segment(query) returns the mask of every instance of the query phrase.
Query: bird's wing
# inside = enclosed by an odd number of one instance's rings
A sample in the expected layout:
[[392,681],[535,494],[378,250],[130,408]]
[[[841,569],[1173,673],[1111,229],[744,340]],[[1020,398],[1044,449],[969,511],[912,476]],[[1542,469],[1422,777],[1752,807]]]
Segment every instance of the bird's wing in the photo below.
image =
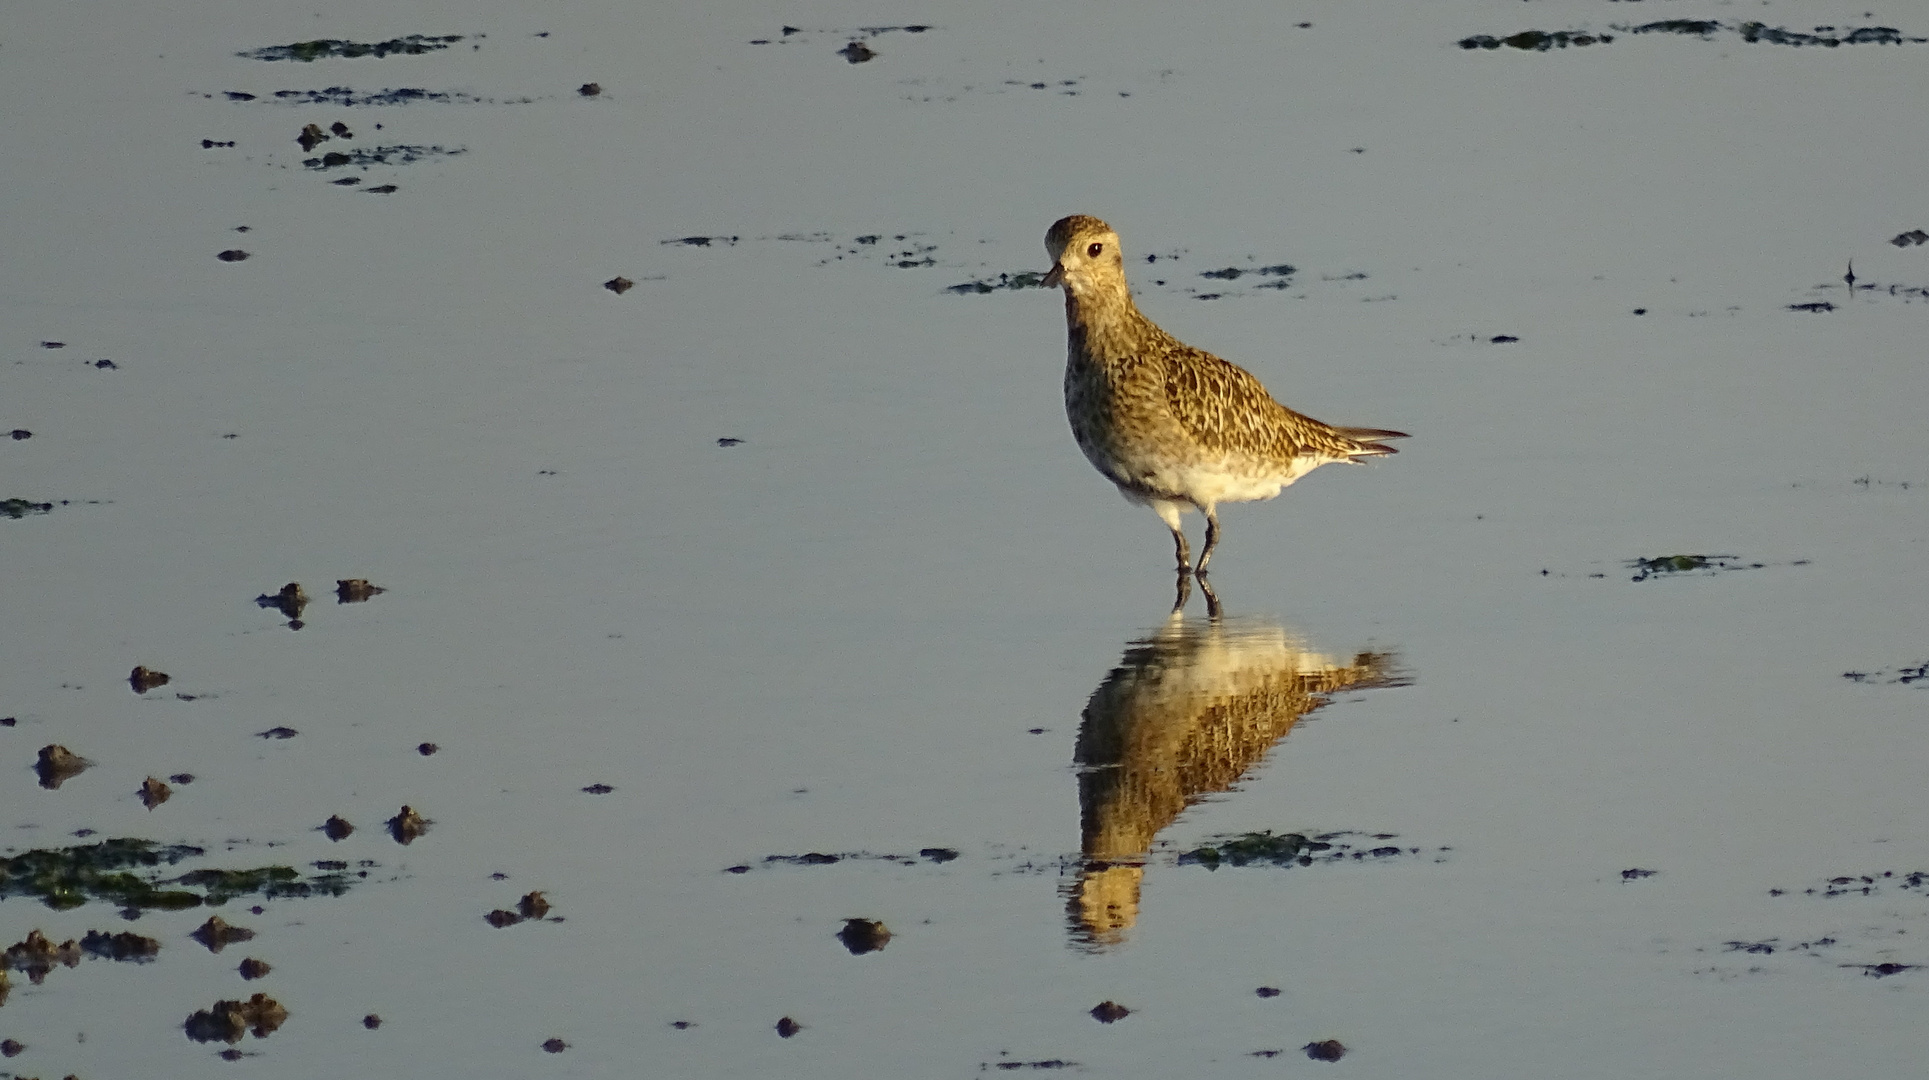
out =
[[1238,366],[1203,351],[1178,344],[1166,357],[1166,400],[1174,419],[1208,452],[1239,454],[1281,460],[1317,454],[1344,461],[1358,445],[1327,425],[1278,404],[1256,378]]

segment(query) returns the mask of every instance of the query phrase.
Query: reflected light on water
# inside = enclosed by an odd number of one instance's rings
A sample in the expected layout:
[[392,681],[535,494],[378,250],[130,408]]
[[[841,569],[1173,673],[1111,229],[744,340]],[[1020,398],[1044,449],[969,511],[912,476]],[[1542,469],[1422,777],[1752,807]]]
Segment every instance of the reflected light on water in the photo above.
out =
[[1360,652],[1345,662],[1314,650],[1278,621],[1256,616],[1190,618],[1176,610],[1161,627],[1127,645],[1122,660],[1093,693],[1084,710],[1073,757],[1078,771],[1082,842],[1078,870],[1065,891],[1073,947],[1097,952],[1121,943],[1137,919],[1145,859],[1159,833],[1196,802],[1234,787],[1302,717],[1326,705],[1335,692],[1404,685],[1394,652]]

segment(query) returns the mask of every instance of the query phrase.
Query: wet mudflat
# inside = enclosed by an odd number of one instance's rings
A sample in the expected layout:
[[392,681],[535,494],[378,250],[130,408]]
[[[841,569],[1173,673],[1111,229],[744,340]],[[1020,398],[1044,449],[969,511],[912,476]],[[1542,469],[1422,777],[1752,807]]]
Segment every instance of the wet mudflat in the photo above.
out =
[[[1509,24],[1478,4],[985,7],[508,12],[458,4],[402,21],[387,8],[40,9],[10,27],[0,79],[17,126],[0,168],[10,258],[0,263],[0,662],[1,1049],[10,1075],[515,1076],[1245,1076],[1288,1069],[1375,1077],[1906,1076],[1929,1050],[1924,753],[1929,474],[1921,345],[1929,276],[1918,72],[1928,25],[1906,8],[1847,16],[1809,1],[1651,14],[1556,0]],[[1046,225],[1076,211],[1118,224],[1145,312],[1318,417],[1412,431],[1398,458],[1314,474],[1270,504],[1228,506],[1213,582],[1227,614],[1173,616],[1166,531],[1089,470],[1064,429],[1062,299],[1039,287]]]

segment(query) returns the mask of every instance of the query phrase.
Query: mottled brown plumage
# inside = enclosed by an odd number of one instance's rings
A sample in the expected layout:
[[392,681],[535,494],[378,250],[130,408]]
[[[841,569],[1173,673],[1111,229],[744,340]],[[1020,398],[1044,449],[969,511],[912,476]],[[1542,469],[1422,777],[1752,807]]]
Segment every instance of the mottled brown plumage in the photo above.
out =
[[[1394,454],[1381,440],[1404,437],[1404,433],[1378,429],[1333,427],[1280,405],[1251,374],[1230,362],[1179,342],[1138,311],[1129,293],[1117,233],[1100,219],[1075,214],[1053,224],[1045,241],[1054,264],[1043,282],[1064,287],[1068,331],[1068,357],[1065,378],[1066,410],[1075,438],[1088,459],[1131,500],[1151,507],[1172,530],[1180,571],[1203,575],[1220,533],[1216,510],[1218,503],[1270,499],[1305,474],[1326,464]],[[1194,570],[1180,515],[1188,507],[1207,517],[1206,542]]]

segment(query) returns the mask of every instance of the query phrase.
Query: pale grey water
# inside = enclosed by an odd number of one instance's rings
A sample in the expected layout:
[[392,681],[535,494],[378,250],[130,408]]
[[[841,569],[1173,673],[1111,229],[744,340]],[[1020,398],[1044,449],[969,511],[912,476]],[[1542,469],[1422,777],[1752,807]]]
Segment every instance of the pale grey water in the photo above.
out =
[[[1653,34],[1549,53],[1461,51],[1458,38],[1672,17],[1929,30],[1910,10],[1845,13],[1815,2],[1645,10],[1574,0],[1544,4],[1220,5],[1192,14],[1091,4],[517,11],[479,5],[22,8],[0,30],[9,148],[0,159],[0,429],[0,497],[73,503],[0,525],[0,738],[16,771],[0,795],[14,851],[124,836],[207,846],[211,866],[373,859],[372,879],[344,896],[222,908],[260,936],[213,957],[184,936],[207,915],[0,904],[4,941],[132,928],[163,942],[152,965],[88,961],[15,986],[0,1015],[16,1075],[340,1075],[969,1076],[1002,1061],[1072,1060],[1089,1075],[1712,1076],[1904,1075],[1924,1053],[1921,970],[1872,978],[1863,965],[1929,963],[1920,890],[1809,897],[1832,876],[1929,868],[1919,773],[1929,690],[1888,680],[1927,659],[1921,589],[1929,511],[1921,331],[1929,250],[1886,241],[1923,226],[1922,45],[1800,48]],[[1229,508],[1214,581],[1233,616],[1334,659],[1390,651],[1411,685],[1338,692],[1244,775],[1159,831],[1130,926],[1104,949],[1080,941],[1066,906],[1080,867],[1080,714],[1171,603],[1166,533],[1079,460],[1059,408],[1060,300],[1040,291],[952,296],[947,285],[1043,266],[1043,229],[1069,211],[1106,216],[1133,254],[1180,255],[1133,271],[1147,313],[1321,419],[1412,431],[1401,455],[1373,468],[1322,470],[1270,504]],[[1284,870],[1174,865],[1210,836],[1264,829],[1390,833],[1422,856]],[[303,169],[297,131],[341,119],[362,145],[432,144],[466,153],[367,172],[368,195]],[[292,1015],[231,1067],[179,1030],[189,1012],[263,990]],[[430,55],[268,64],[235,52],[322,37],[377,41],[412,33],[473,36]],[[332,86],[460,91],[491,102],[347,108],[222,99]],[[1732,553],[1763,568],[1632,583],[1629,558]],[[565,922],[492,929],[481,917],[535,888]],[[896,935],[883,952],[853,958],[832,935],[850,917],[880,918]],[[1295,264],[1294,289],[1236,290],[1201,270]],[[97,763],[53,793],[28,768],[52,742]],[[294,579],[315,597],[298,632],[250,599]],[[436,823],[405,849],[378,828],[406,802]],[[133,794],[144,776],[197,775],[151,813]],[[913,855],[811,867],[761,865],[808,851]],[[869,38],[877,60],[846,64],[848,28],[914,24]],[[391,590],[360,606],[328,595],[347,576]],[[1334,1037],[1351,1049],[1337,1066],[1306,1061],[1298,1046]],[[137,662],[175,679],[138,699],[123,680]],[[313,830],[335,813],[360,827],[338,845]],[[1106,999],[1134,1010],[1110,1027],[1085,1014]],[[275,965],[253,984],[233,972],[244,954]]]

